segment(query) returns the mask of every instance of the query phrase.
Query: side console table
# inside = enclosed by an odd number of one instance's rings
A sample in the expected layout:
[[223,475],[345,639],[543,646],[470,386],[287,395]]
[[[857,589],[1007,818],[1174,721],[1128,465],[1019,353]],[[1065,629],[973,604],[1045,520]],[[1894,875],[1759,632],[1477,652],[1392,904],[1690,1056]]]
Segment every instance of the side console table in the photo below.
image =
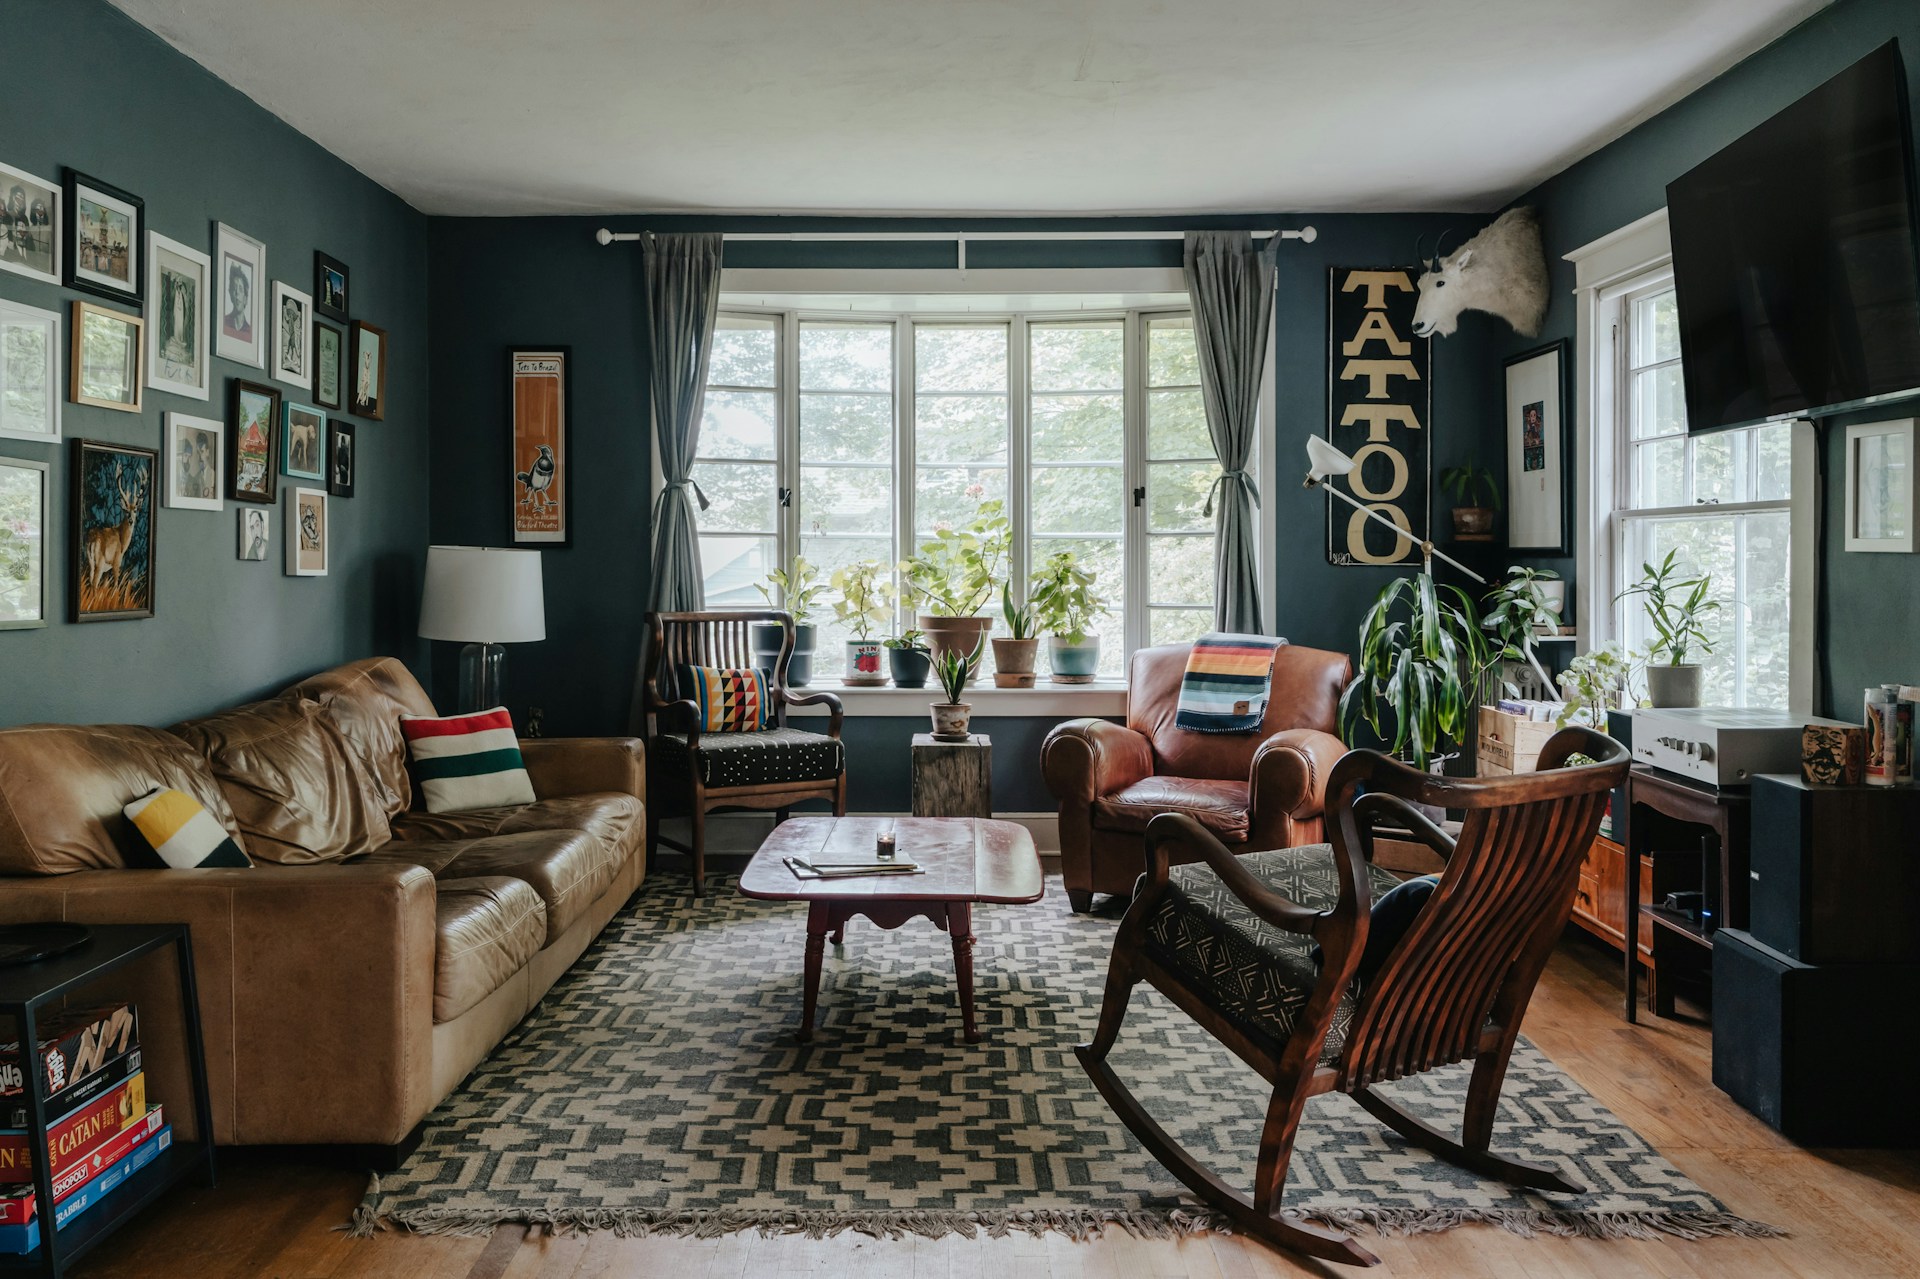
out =
[[[1655,967],[1662,967],[1662,951],[1677,943],[1700,948],[1710,959],[1714,932],[1721,927],[1745,928],[1749,913],[1749,795],[1746,788],[1711,788],[1690,783],[1645,765],[1633,766],[1626,787],[1629,843],[1623,880],[1622,909],[1625,937],[1637,938],[1643,911],[1652,923],[1651,939]],[[1652,853],[1656,831],[1671,830],[1675,823],[1699,827],[1708,832],[1702,888],[1708,913],[1698,920],[1658,902],[1641,905],[1642,858]],[[1625,1019],[1636,1022],[1642,960],[1639,945],[1624,945]],[[1654,1013],[1671,1014],[1671,983],[1662,982]]]

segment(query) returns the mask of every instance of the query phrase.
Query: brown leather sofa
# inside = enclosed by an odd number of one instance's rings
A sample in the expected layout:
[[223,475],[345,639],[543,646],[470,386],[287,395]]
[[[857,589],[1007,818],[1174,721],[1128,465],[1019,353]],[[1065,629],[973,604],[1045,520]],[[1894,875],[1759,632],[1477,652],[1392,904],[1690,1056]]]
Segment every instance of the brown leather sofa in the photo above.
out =
[[[559,978],[639,886],[644,872],[644,764],[641,743],[630,739],[528,739],[520,743],[537,798],[532,805],[436,815],[414,807],[398,716],[435,713],[428,697],[401,662],[384,658],[352,663],[301,682],[278,696],[161,730],[147,727],[34,725],[0,731],[0,876],[0,921],[185,922],[190,925],[210,1079],[213,1136],[222,1144],[352,1144],[383,1163],[410,1150],[424,1116],[476,1066]],[[257,862],[253,869],[154,870],[120,808],[157,785],[187,791],[220,820]],[[138,1000],[150,1087],[189,1136],[187,1076],[171,968],[148,962],[114,995]]]
[[1143,832],[1158,812],[1181,812],[1192,816],[1234,851],[1276,849],[1320,841],[1327,774],[1347,748],[1337,735],[1339,697],[1352,675],[1348,655],[1284,644],[1274,654],[1270,699],[1260,731],[1243,734],[1204,734],[1176,728],[1175,716],[1190,644],[1136,650],[1130,663],[1128,716],[1124,725],[1098,719],[1076,719],[1056,726],[1041,745],[1043,777],[1058,802],[1063,879],[1074,911],[1089,910],[1093,893],[1129,893],[1145,866]]

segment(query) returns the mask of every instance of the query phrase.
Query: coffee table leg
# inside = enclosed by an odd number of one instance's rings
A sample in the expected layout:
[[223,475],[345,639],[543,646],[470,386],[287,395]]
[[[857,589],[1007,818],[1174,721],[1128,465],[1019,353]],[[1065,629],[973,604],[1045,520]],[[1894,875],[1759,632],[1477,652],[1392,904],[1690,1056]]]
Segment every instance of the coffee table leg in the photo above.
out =
[[816,1012],[826,938],[833,925],[829,903],[816,900],[810,904],[805,951],[803,1019],[797,1038],[804,1043],[810,1041]]
[[962,1012],[965,1042],[976,1043],[981,1040],[976,1021],[973,982],[973,948],[975,940],[971,928],[971,902],[954,902],[947,905],[947,925],[953,946],[959,1000]]

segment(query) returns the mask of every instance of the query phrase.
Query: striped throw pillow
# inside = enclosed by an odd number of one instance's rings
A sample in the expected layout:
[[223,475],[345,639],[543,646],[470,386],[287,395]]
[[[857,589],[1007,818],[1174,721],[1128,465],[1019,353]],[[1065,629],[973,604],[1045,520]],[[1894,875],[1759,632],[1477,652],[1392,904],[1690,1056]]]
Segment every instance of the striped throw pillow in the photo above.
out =
[[219,821],[192,797],[176,789],[158,788],[126,805],[122,811],[154,853],[171,869],[250,867],[254,865]]
[[536,798],[520,752],[509,712],[502,706],[490,710],[452,717],[400,716],[400,729],[408,744],[413,770],[429,813],[442,813],[533,803]]
[[698,707],[702,732],[744,732],[764,729],[769,723],[767,676],[763,670],[687,666],[682,668],[681,688],[684,696],[694,701]]

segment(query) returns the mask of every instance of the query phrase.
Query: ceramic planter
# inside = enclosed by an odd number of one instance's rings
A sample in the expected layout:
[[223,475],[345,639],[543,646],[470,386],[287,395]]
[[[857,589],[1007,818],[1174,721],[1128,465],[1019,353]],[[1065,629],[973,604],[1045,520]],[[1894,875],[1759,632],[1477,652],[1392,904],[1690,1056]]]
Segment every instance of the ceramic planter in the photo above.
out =
[[[922,632],[935,662],[949,652],[965,655],[972,652],[992,626],[993,618],[989,615],[962,617],[947,617],[921,613],[918,618],[918,627]],[[972,684],[977,677],[977,667],[968,682]]]
[[931,660],[928,650],[896,647],[887,649],[890,672],[894,685],[901,688],[921,688],[925,686],[930,674]]
[[1100,643],[1099,636],[1090,636],[1077,644],[1057,635],[1049,638],[1049,648],[1053,682],[1064,684],[1090,684],[1095,678],[1099,661]]
[[995,666],[995,686],[1006,688],[1029,688],[1034,686],[1038,638],[1015,639],[995,637],[991,641]]
[[[795,625],[795,648],[791,656],[787,673],[787,686],[792,687],[805,687],[810,681],[812,660],[817,638],[817,629],[812,623]],[[756,666],[771,671],[777,662],[782,641],[782,627],[775,623],[753,623],[751,639]]]
[[930,706],[932,722],[932,734],[936,739],[946,741],[965,741],[969,736],[971,705],[967,703],[935,703]]
[[1455,538],[1459,541],[1493,541],[1494,512],[1491,508],[1471,507],[1454,507],[1451,512]]
[[1650,703],[1657,708],[1680,708],[1700,706],[1703,668],[1696,664],[1677,665],[1656,663],[1649,663],[1645,669]]
[[884,685],[887,679],[887,672],[883,662],[881,641],[852,639],[845,642],[846,660],[843,681],[847,686],[875,686]]

